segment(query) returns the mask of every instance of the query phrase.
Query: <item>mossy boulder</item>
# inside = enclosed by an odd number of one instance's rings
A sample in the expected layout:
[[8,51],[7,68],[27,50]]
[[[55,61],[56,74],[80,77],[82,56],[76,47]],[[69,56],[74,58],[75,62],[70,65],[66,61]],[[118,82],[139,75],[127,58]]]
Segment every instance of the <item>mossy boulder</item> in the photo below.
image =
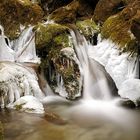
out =
[[84,19],[85,17],[85,19],[91,17],[93,14],[93,10],[91,6],[86,2],[83,0],[73,0],[71,3],[64,7],[61,7],[57,9],[53,12],[50,14],[49,19],[50,19],[58,23],[72,23],[76,22],[76,19],[80,19],[80,18]]
[[96,25],[96,23],[91,19],[86,19],[88,20],[78,21],[77,20],[76,25],[81,34],[83,34],[86,38],[88,40],[92,39],[94,35],[99,33],[100,29],[98,25]]
[[[79,82],[80,76],[80,71],[77,63],[75,59],[76,56],[74,52],[72,44],[70,40],[69,28],[65,26],[60,25],[60,24],[53,23],[51,24],[46,25],[42,24],[39,24],[36,28],[35,26],[36,34],[36,38],[37,50],[38,54],[42,59],[40,67],[44,72],[46,78],[50,86],[53,90],[54,92],[63,96],[69,99],[73,99],[79,96],[79,92],[81,88],[81,86]],[[69,48],[68,50],[65,48]],[[69,51],[68,52],[68,53],[65,52]]]
[[65,26],[63,26],[59,24],[54,23],[50,24],[52,23],[45,25],[47,24],[39,23],[40,24],[36,25],[34,29],[36,32],[35,36],[36,40],[36,45],[37,49],[41,49],[46,48],[47,45],[50,49],[49,44],[52,44],[53,39],[60,34],[67,33],[68,33],[69,28]]
[[125,51],[129,52],[133,52],[134,51],[134,47],[136,42],[136,40],[133,34],[131,33],[130,28],[131,26],[130,21],[127,21],[127,22],[122,18],[118,15],[114,15],[116,16],[111,16],[111,17],[107,19],[103,25],[101,33],[103,38],[108,38],[110,39],[117,44],[118,44],[118,45],[122,51],[127,52]]
[[22,25],[26,26],[30,24],[35,24],[40,20],[41,20],[43,16],[43,12],[39,5],[36,4],[31,2],[30,0],[0,0],[0,22],[3,27],[4,25],[5,33],[10,39],[14,39],[18,37],[20,33],[20,25]]
[[96,6],[94,13],[93,19],[97,22],[103,23],[107,18],[113,15],[118,13],[119,12],[124,9],[127,4],[131,2],[129,1],[133,1],[131,0],[99,0],[99,1]]
[[102,29],[102,34],[103,38],[110,38],[111,40],[119,45],[121,50],[125,52],[137,53],[139,44],[138,42],[139,40],[138,29],[140,28],[139,24],[140,18],[139,9],[140,11],[140,2],[137,0],[133,1],[135,2],[130,2],[128,6],[125,8],[119,13],[115,15],[108,18],[104,23]]

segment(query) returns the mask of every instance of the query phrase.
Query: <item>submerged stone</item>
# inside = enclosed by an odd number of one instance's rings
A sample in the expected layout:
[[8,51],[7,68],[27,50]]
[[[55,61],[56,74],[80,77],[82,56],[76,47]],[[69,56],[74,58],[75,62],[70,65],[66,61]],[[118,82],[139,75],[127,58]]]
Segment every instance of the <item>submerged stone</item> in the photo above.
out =
[[66,125],[67,123],[68,122],[64,120],[59,116],[57,114],[48,112],[49,113],[45,113],[44,118],[46,120],[49,122],[53,123],[57,125]]

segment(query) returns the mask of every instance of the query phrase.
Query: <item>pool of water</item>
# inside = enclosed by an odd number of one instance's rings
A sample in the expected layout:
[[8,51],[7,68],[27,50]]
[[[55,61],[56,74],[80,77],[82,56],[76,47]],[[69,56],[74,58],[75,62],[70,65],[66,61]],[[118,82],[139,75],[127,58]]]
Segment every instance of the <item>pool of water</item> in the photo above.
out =
[[11,110],[0,110],[0,119],[3,125],[4,129],[4,139],[7,140],[140,140],[140,136],[139,132],[140,128],[140,109],[133,109],[125,110],[127,109],[120,110],[113,108],[108,108],[104,105],[101,107],[95,106],[90,108],[90,107],[83,105],[74,105],[70,103],[53,103],[51,104],[45,105],[45,115],[30,114],[22,112]]

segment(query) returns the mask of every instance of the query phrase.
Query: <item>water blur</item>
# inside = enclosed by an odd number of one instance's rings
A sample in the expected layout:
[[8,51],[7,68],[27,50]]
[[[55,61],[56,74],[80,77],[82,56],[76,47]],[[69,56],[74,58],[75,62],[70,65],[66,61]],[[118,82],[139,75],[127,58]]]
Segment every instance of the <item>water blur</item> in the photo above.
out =
[[10,110],[0,110],[0,120],[2,121],[4,128],[4,134],[5,140],[47,140],[77,140],[75,139],[82,140],[110,140],[108,139],[115,140],[139,140],[140,138],[139,132],[140,126],[139,118],[140,114],[139,110],[128,110],[114,106],[109,103],[93,102],[94,101],[88,102],[82,101],[82,103],[75,105],[74,103],[66,102],[64,104],[60,101],[55,104],[55,100],[54,102],[49,104],[45,107],[47,115],[43,115],[29,114],[21,112]]

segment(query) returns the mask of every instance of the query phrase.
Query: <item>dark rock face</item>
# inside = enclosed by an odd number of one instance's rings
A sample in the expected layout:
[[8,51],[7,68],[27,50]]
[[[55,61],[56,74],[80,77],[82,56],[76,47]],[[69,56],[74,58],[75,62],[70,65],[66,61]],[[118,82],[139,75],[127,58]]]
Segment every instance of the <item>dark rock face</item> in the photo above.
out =
[[91,5],[94,10],[96,6],[99,1],[100,0],[84,0]]
[[40,3],[41,6],[44,11],[46,14],[50,13],[58,8],[66,5],[70,3],[71,2],[73,1],[71,0],[41,0],[41,3],[40,1],[41,5]]
[[50,15],[50,19],[51,19],[58,23],[73,23],[78,19],[84,19],[92,17],[94,9],[93,11],[93,9],[88,3],[83,0],[73,0],[71,3],[64,7],[61,7],[57,9],[53,12]]

